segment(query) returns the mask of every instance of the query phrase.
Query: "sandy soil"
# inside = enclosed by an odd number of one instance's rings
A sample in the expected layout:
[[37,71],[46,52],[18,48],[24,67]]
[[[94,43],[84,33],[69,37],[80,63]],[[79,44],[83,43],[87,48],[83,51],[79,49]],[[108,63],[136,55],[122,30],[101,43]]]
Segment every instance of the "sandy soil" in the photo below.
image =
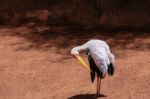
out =
[[[116,39],[118,35],[114,37],[110,36],[108,38],[99,34],[95,34],[88,36],[83,36],[79,39],[77,39],[77,36],[73,37],[64,38],[62,34],[58,36],[54,35],[53,36],[49,35],[43,36],[44,35],[37,36],[36,32],[31,32],[34,30],[31,28],[29,29],[24,27],[16,28],[6,28],[2,27],[4,28],[0,28],[0,99],[95,99],[94,94],[96,90],[96,83],[92,84],[90,81],[90,76],[88,71],[83,67],[74,59],[70,55],[69,51],[72,47],[82,43],[88,40],[92,37],[94,38],[105,39],[112,47],[112,49],[116,56],[116,71],[114,77],[106,77],[102,82],[102,87],[101,91],[104,96],[97,98],[106,99],[148,99],[150,96],[150,50],[150,35],[147,33],[143,35],[139,35],[133,38],[130,34],[127,41],[126,35],[119,35],[120,40]],[[37,28],[36,27],[36,31],[42,32]],[[86,60],[86,57],[83,52],[83,56]],[[132,42],[125,43],[130,40]],[[124,36],[124,39],[120,37]],[[32,33],[32,35],[28,35]]]

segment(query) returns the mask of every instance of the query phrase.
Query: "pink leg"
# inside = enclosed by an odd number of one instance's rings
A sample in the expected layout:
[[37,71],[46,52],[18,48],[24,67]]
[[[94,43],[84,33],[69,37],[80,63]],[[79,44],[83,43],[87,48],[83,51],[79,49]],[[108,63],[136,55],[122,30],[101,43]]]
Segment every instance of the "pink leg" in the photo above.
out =
[[101,83],[101,79],[98,75],[97,78],[97,96],[100,95],[100,91]]
[[98,94],[99,90],[99,77],[97,75],[97,90],[96,94]]
[[101,78],[99,76],[99,89],[98,90],[100,95],[101,83]]

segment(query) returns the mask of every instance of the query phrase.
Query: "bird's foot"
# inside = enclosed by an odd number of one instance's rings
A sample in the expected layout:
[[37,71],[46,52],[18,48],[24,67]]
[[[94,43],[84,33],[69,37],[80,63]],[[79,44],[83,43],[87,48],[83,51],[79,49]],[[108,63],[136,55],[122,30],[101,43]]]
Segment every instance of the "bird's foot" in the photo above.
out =
[[101,93],[100,95],[100,92],[96,92],[96,97],[100,97]]

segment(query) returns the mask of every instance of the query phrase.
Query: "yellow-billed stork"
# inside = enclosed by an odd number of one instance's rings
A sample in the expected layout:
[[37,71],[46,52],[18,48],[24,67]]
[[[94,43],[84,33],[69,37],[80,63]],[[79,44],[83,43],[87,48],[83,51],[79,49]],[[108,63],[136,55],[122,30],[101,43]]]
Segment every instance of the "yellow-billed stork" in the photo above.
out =
[[[98,96],[100,95],[101,79],[105,78],[105,77],[108,72],[108,75],[112,76],[114,74],[115,68],[114,64],[115,60],[114,56],[110,51],[110,49],[107,43],[104,41],[96,39],[92,39],[94,40],[91,40],[84,44],[80,46],[75,47],[71,50],[71,54],[74,56],[75,56],[76,59],[80,61],[80,63],[84,66],[90,71],[91,75],[91,80],[93,83],[95,76],[95,72],[97,75],[97,88],[96,95]],[[79,52],[83,50],[85,50],[87,54],[89,62],[89,66],[90,65],[89,67],[80,56]]]

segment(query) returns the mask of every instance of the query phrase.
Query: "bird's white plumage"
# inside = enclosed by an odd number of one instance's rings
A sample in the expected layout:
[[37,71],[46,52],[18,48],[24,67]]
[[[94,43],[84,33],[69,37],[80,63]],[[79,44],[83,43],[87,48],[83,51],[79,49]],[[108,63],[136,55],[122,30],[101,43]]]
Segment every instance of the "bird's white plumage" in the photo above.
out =
[[108,44],[104,41],[100,40],[91,40],[89,41],[83,45],[75,47],[71,50],[71,54],[74,55],[79,55],[79,53],[82,49],[83,50],[89,49],[90,51],[91,56],[93,57],[94,61],[100,70],[103,74],[104,77],[107,73],[108,66],[110,63],[110,62],[114,63],[114,56],[110,51]]

